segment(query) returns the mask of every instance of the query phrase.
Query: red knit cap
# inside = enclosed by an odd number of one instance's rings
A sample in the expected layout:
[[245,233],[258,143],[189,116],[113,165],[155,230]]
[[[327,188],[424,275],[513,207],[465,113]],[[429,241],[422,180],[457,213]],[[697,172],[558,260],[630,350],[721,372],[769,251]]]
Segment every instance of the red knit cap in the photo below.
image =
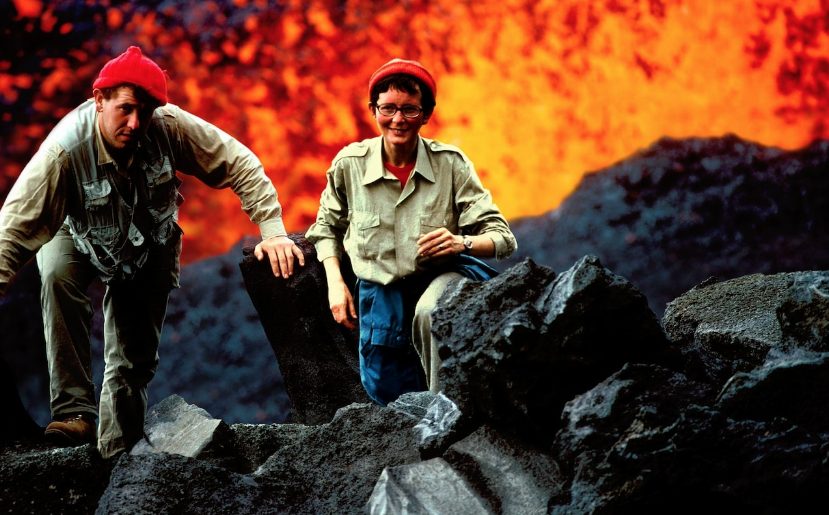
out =
[[406,74],[415,77],[423,82],[431,91],[433,97],[436,98],[436,84],[432,76],[426,68],[416,61],[394,58],[377,69],[371,76],[369,82],[369,96],[371,96],[371,90],[379,81],[393,74]]
[[144,56],[138,46],[130,46],[124,53],[106,63],[100,72],[98,77],[93,84],[93,89],[101,89],[115,86],[126,83],[132,84],[143,89],[162,105],[167,104],[167,87],[165,74],[155,62]]

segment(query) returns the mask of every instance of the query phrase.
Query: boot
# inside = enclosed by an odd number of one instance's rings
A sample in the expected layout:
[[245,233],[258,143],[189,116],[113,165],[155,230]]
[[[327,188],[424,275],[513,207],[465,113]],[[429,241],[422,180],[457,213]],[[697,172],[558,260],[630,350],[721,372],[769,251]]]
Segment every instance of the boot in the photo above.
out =
[[90,414],[70,414],[53,421],[48,424],[44,433],[47,439],[61,446],[77,446],[89,443],[95,443],[96,439],[96,432],[95,419]]

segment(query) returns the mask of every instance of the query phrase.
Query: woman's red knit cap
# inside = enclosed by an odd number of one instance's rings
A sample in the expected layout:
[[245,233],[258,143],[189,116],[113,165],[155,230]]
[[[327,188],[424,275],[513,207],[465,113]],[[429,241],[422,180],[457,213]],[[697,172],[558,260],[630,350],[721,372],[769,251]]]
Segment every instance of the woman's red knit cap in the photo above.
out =
[[381,80],[393,74],[405,74],[413,76],[422,81],[431,91],[433,97],[436,98],[436,84],[430,72],[418,62],[413,60],[406,60],[398,58],[394,58],[380,67],[371,75],[368,87],[370,97],[372,88]]
[[152,60],[144,56],[138,46],[130,46],[125,52],[105,64],[93,84],[93,89],[101,89],[115,86],[126,83],[132,84],[143,89],[161,105],[165,105],[168,101],[167,92],[166,76],[160,67]]

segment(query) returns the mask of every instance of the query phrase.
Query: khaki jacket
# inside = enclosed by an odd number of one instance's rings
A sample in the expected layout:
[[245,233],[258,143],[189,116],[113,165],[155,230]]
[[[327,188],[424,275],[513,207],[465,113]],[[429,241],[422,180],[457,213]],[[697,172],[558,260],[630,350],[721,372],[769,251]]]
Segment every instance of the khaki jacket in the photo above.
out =
[[317,218],[306,234],[306,238],[315,245],[319,260],[347,253],[357,277],[380,284],[386,284],[423,270],[426,265],[417,258],[417,239],[421,235],[444,226],[453,234],[486,235],[495,243],[496,259],[505,258],[515,251],[517,244],[507,222],[493,201],[490,192],[483,187],[471,161],[456,147],[420,137],[415,167],[402,192],[398,180],[382,166],[382,136],[348,145],[338,153],[327,173],[327,184],[322,194]]

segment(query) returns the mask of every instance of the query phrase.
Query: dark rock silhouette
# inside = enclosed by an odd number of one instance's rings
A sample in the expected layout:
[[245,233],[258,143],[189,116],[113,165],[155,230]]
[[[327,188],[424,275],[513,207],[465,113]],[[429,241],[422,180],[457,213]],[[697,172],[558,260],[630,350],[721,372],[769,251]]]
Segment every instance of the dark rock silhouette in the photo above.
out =
[[317,260],[314,247],[300,234],[291,234],[291,238],[299,245],[305,255],[306,267],[295,267],[294,275],[286,280],[274,276],[269,266],[256,260],[250,248],[244,249],[244,257],[240,265],[247,290],[259,314],[266,333],[280,364],[286,391],[292,402],[292,421],[310,424],[328,422],[339,407],[355,402],[369,402],[360,381],[356,336],[335,322],[328,308],[326,274]]
[[440,354],[443,361],[439,374],[444,393],[455,402],[464,414],[483,418],[490,424],[513,431],[542,445],[549,443],[559,426],[561,409],[573,396],[590,388],[629,361],[645,362],[660,358],[667,350],[667,342],[656,318],[647,305],[647,300],[625,279],[610,272],[594,257],[586,256],[560,275],[527,259],[486,283],[464,281],[442,297],[433,316],[433,332],[441,343]]
[[558,208],[544,215],[510,222],[520,246],[516,254],[501,264],[506,269],[526,257],[560,271],[587,254],[596,255],[604,265],[633,283],[647,297],[653,310],[660,316],[669,301],[711,276],[727,279],[749,274],[829,269],[829,218],[829,141],[819,141],[801,150],[788,152],[731,137],[675,140],[666,138],[616,164],[585,176],[572,194]]
[[[439,303],[436,331],[452,340],[439,375],[448,382],[444,393],[410,393],[384,408],[364,402],[344,406],[325,424],[226,425],[181,398],[170,397],[152,408],[145,429],[150,442],[112,462],[102,462],[91,446],[56,450],[37,442],[5,444],[0,471],[15,479],[1,491],[0,511],[55,510],[67,502],[80,512],[115,513],[226,513],[336,513],[435,510],[447,513],[529,513],[697,512],[705,510],[776,513],[801,511],[829,500],[829,472],[825,458],[829,434],[824,408],[826,377],[825,329],[829,313],[818,309],[829,290],[829,271],[763,275],[705,284],[672,301],[662,324],[671,329],[663,334],[644,298],[625,280],[588,255],[558,275],[528,260],[486,283],[454,282]],[[720,360],[700,356],[747,356],[727,379]],[[729,321],[715,301],[726,297],[745,307]],[[278,334],[295,339],[291,345],[309,344],[317,333],[295,331]],[[528,395],[532,383],[554,392],[548,396]],[[81,485],[70,469],[90,472],[92,480]],[[307,273],[321,273],[321,264],[311,260]],[[35,492],[15,485],[24,481],[39,485]],[[751,332],[751,320],[769,321]],[[537,356],[543,365],[534,367],[525,363]],[[757,354],[757,341],[763,341],[765,353]],[[325,298],[319,290],[315,310]],[[203,426],[188,439],[180,436]],[[716,348],[699,344],[717,340]],[[291,295],[287,280],[282,295]],[[475,307],[487,307],[487,317]]]

